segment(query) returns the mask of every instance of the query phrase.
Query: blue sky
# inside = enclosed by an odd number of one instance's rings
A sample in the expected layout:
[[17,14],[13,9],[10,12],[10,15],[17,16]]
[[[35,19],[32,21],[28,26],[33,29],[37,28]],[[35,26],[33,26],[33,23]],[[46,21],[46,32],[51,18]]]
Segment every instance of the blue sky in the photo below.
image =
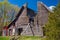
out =
[[52,6],[56,6],[58,2],[58,0],[39,0],[37,1],[41,1],[48,6],[48,7],[54,5]]
[[18,5],[16,6],[20,7],[25,3],[27,2],[28,3],[28,7],[36,11],[37,7],[37,1],[41,1],[49,7],[50,6],[56,6],[58,2],[57,0],[8,0],[11,4]]
[[28,3],[28,7],[34,10],[38,9],[37,8],[37,0],[9,0],[10,3],[17,5],[20,7],[27,2]]

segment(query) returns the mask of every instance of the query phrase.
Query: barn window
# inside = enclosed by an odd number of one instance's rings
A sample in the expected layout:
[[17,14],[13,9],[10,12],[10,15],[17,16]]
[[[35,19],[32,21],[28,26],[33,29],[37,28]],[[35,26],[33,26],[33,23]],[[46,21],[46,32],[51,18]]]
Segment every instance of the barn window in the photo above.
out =
[[18,28],[18,35],[22,35],[21,34],[23,30],[23,28]]
[[34,22],[34,19],[33,18],[29,18],[29,23]]

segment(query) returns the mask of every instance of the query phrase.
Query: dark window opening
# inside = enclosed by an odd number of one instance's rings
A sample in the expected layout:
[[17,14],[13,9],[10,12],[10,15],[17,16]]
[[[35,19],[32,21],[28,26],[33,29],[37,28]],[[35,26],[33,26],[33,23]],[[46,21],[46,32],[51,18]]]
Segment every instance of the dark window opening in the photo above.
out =
[[13,23],[13,26],[15,26],[15,23]]
[[43,27],[42,26],[43,30],[43,36],[45,36],[45,28]]
[[33,18],[29,18],[29,23],[34,22],[34,19]]
[[9,29],[9,36],[13,35],[12,34],[12,29]]
[[18,35],[22,35],[21,34],[23,30],[23,28],[18,28]]

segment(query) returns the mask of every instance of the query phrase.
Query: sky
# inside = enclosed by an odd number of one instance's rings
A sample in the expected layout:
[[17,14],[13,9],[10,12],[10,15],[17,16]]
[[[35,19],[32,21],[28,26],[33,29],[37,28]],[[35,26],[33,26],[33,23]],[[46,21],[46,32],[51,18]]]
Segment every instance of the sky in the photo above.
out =
[[[10,3],[18,6],[19,7],[20,7],[27,2],[28,3],[28,7],[34,10],[35,12],[37,9],[37,1],[39,1],[43,2],[46,6],[50,7],[51,6],[56,6],[58,2],[57,0],[8,0],[9,3],[10,1]],[[1,1],[3,0],[0,0]]]

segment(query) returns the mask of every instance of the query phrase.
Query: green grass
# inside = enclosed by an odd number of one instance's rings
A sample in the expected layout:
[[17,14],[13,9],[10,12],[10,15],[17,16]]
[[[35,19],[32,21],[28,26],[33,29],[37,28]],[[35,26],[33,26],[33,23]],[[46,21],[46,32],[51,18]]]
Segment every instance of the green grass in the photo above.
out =
[[0,40],[9,40],[11,38],[7,37],[0,36]]
[[[44,39],[38,36],[21,36],[20,35],[19,40],[42,40]],[[4,37],[0,36],[0,40],[10,40],[11,37]]]
[[18,39],[21,40],[42,40],[42,38],[38,36],[22,36]]

